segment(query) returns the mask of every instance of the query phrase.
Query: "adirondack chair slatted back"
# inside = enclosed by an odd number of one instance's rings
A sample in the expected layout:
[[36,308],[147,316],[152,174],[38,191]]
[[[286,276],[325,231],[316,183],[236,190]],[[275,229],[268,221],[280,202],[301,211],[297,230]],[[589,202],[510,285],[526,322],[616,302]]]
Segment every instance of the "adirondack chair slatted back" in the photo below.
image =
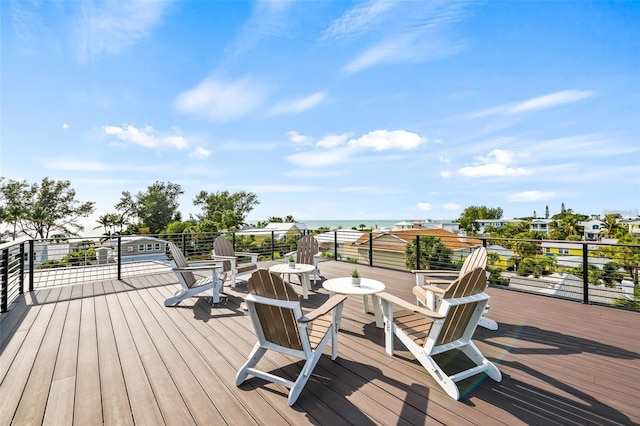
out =
[[[303,346],[299,330],[294,311],[291,309],[256,303],[255,308],[266,340],[277,345],[297,350],[303,350]],[[283,281],[279,275],[270,273],[268,270],[258,270],[252,274],[248,281],[249,292],[257,296],[279,300],[294,301],[299,301],[299,296],[289,284]]]
[[460,277],[472,270],[479,267],[486,269],[488,257],[487,249],[484,247],[479,247],[472,252],[465,260],[459,274]]
[[[448,311],[443,327],[436,344],[440,345],[455,341],[462,337],[469,326],[476,325],[470,323],[470,318],[474,313],[479,302],[476,300],[451,306]],[[482,268],[478,267],[471,272],[466,274],[452,284],[443,299],[462,298],[478,294],[483,292],[486,286],[486,271]],[[482,303],[486,304],[486,300]]]
[[314,265],[314,255],[318,252],[319,248],[318,242],[316,238],[311,235],[306,235],[301,238],[297,247],[296,258],[297,263]]
[[[213,246],[213,250],[216,255],[221,256],[235,256],[234,248],[229,240],[222,236],[218,236],[214,241]],[[231,262],[226,259],[223,263],[223,272],[227,272],[231,270]]]
[[[188,263],[185,258],[181,250],[173,243],[169,243],[168,245],[172,257],[177,268],[184,268],[188,267]],[[188,271],[179,271],[178,273],[181,275],[185,283],[188,288],[192,288],[197,281],[197,280],[193,273]]]

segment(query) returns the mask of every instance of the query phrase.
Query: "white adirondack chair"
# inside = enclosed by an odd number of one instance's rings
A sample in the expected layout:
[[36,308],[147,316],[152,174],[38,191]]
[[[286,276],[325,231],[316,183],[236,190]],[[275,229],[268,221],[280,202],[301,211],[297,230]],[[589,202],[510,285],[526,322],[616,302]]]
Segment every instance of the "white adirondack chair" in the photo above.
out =
[[[231,287],[235,289],[237,277],[243,275],[254,272],[257,268],[258,254],[254,253],[239,252],[235,252],[231,242],[221,235],[214,240],[212,256],[210,257],[214,260],[219,260],[224,262],[223,271],[230,274]],[[250,257],[251,259],[250,263],[238,263],[238,257]]]
[[[167,243],[175,265],[172,269],[175,273],[181,285],[181,289],[176,292],[173,296],[165,300],[164,306],[172,306],[176,305],[183,300],[209,290],[212,290],[212,299],[213,303],[219,303],[224,279],[224,274],[221,275],[223,265],[222,262],[195,263],[189,264],[185,258],[181,250],[173,243]],[[210,272],[206,277],[196,277],[193,272],[204,272]]]
[[[251,375],[289,388],[288,402],[290,406],[295,403],[311,374],[330,338],[331,339],[332,361],[337,357],[337,325],[346,296],[334,295],[317,309],[305,314],[301,310],[299,297],[295,290],[277,274],[261,269],[252,274],[248,282],[249,292],[245,300],[258,340],[245,364],[241,367],[236,376],[236,386],[240,385]],[[268,349],[303,359],[305,363],[300,374],[294,381],[254,368]]]
[[[471,340],[480,318],[490,298],[484,291],[486,284],[486,272],[481,268],[476,268],[455,281],[450,287],[436,312],[412,304],[392,295],[385,293],[377,294],[382,302],[385,325],[385,347],[388,354],[393,356],[394,344],[394,335],[399,339],[424,367],[449,396],[457,400],[461,397],[456,382],[484,372],[495,381],[501,381],[502,375],[496,366],[487,360]],[[447,374],[433,356],[455,349],[459,350],[473,362],[476,366],[453,374]],[[401,311],[394,311],[394,307],[400,307]]]
[[[479,247],[472,252],[465,260],[460,271],[442,270],[413,270],[412,272],[416,274],[416,286],[412,289],[418,305],[423,305],[433,311],[437,310],[443,293],[452,282],[475,268],[480,267],[486,270],[488,255],[487,251],[485,247]],[[497,322],[484,316],[488,313],[488,305],[484,313],[480,318],[478,325],[491,330],[497,330],[498,326]]]

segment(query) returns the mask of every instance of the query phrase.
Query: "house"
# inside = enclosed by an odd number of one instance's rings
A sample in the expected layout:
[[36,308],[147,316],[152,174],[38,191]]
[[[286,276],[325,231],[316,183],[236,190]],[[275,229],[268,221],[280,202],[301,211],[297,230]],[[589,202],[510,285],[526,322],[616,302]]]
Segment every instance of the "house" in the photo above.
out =
[[419,223],[419,228],[424,229],[443,229],[457,234],[460,230],[459,223],[454,221],[446,220],[436,220],[428,219]]
[[582,256],[583,248],[583,244],[579,243],[566,242],[548,241],[543,240],[540,245],[543,254],[550,256],[566,255],[575,256]]
[[482,241],[478,239],[469,238],[441,229],[414,229],[412,230],[400,230],[371,234],[367,233],[362,235],[353,245],[357,250],[357,256],[356,258],[359,263],[368,263],[370,256],[370,247],[373,251],[373,257],[376,261],[376,266],[395,268],[406,269],[406,245],[416,240],[416,236],[429,236],[438,237],[448,249],[449,248],[453,253],[452,261],[468,256],[475,248],[482,245]]
[[578,225],[584,227],[583,236],[583,240],[588,241],[599,241],[599,233],[601,229],[603,222],[597,219],[593,219],[588,221],[579,222]]
[[285,223],[273,222],[262,228],[254,228],[242,230],[235,233],[236,236],[253,236],[257,242],[272,237],[276,240],[284,240],[290,237],[296,238],[300,238],[309,231],[308,227],[303,223],[298,222],[292,223]]
[[637,237],[640,237],[640,220],[632,220],[634,221],[619,222],[622,224],[626,224],[628,227],[628,232],[633,235]]
[[513,251],[499,245],[494,244],[487,247],[487,253],[493,253],[497,255],[497,259],[490,264],[495,268],[501,270],[507,270],[510,265],[510,260],[516,255]]
[[510,223],[515,223],[522,222],[522,220],[514,219],[478,219],[474,221],[474,226],[478,231],[478,233],[483,234],[486,232],[487,228],[492,229],[499,229],[505,226]]
[[[139,236],[124,236],[120,238],[121,242],[121,259],[122,263],[130,262],[158,260],[163,261],[169,259],[166,253],[167,247],[167,241],[154,237],[141,235]],[[118,239],[110,239],[111,250],[107,254],[107,262],[116,262]],[[104,263],[103,258],[103,252],[97,252],[98,263]]]
[[530,225],[530,231],[534,231],[542,233],[546,235],[549,231],[549,224],[553,221],[550,219],[543,219],[539,218],[541,219],[532,219]]
[[334,231],[329,231],[315,236],[315,237],[319,244],[320,251],[323,252],[335,253],[337,243],[337,257],[344,260],[349,259],[354,259],[358,257],[358,252],[357,248],[354,244],[363,234],[362,232],[350,230],[338,230]]

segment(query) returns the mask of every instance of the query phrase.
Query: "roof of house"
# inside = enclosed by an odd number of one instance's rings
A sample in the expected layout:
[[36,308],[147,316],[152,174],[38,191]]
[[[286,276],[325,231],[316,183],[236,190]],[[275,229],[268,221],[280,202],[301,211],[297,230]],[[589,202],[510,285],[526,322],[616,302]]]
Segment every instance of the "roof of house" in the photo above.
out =
[[[466,237],[462,237],[452,232],[442,229],[412,229],[410,230],[395,230],[382,233],[373,234],[373,247],[382,250],[389,250],[400,251],[405,249],[402,247],[382,244],[376,240],[385,235],[390,235],[403,241],[408,244],[413,241],[417,235],[424,236],[432,236],[440,238],[444,245],[451,250],[455,251],[463,249],[476,247],[482,245],[482,241],[478,239]],[[365,233],[354,243],[357,245],[369,244],[369,233]]]

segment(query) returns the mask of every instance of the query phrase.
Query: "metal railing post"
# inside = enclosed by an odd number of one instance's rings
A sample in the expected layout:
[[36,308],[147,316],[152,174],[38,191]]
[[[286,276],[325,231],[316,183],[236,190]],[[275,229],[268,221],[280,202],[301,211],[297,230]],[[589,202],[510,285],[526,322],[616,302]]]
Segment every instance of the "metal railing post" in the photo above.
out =
[[337,261],[338,259],[338,243],[337,234],[338,230],[334,231],[334,261]]
[[369,260],[369,266],[373,267],[373,232],[369,232],[369,256],[368,254]]
[[30,240],[29,241],[29,291],[32,292],[34,291],[34,271],[35,265],[34,267],[35,259],[35,249],[34,240],[32,239]]
[[272,261],[275,260],[275,231],[271,231],[271,259]]
[[122,261],[121,263],[122,257],[122,237],[119,235],[117,239],[117,280],[121,281],[122,277],[122,266],[121,268]]
[[183,233],[181,237],[181,243],[182,251],[184,256],[187,257],[186,252],[186,235]]
[[588,287],[589,283],[588,268],[588,247],[586,241],[583,245],[582,255],[583,265],[583,304],[589,304],[589,292]]
[[418,235],[416,235],[416,242],[415,240],[416,248],[416,262],[415,266],[417,270],[418,270],[422,269],[420,267],[420,236]]
[[19,284],[18,293],[20,294],[24,294],[24,267],[25,251],[24,242],[20,244],[19,257],[20,255],[19,268]]
[[1,284],[0,307],[0,312],[7,312],[8,308],[8,272],[9,264],[8,260],[9,254],[9,249],[7,248],[2,251],[2,260],[0,268],[1,268]]

